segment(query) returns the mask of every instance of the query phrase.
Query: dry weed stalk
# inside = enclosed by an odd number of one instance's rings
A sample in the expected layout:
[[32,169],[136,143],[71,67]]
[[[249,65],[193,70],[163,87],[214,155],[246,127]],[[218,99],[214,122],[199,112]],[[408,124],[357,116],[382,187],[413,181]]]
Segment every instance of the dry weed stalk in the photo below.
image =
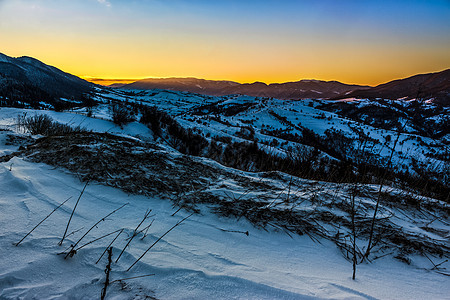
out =
[[106,247],[104,251],[97,261],[96,262],[95,264],[97,264],[103,256],[112,245],[115,241],[120,235],[123,231],[124,230],[123,227],[120,231],[107,247]]
[[135,237],[137,236],[139,232],[138,231],[139,227],[143,224],[145,220],[149,217],[152,210],[151,209],[146,211],[144,217],[134,230],[132,235],[122,250],[115,262],[116,263],[117,263],[127,247],[128,247],[134,238]]
[[104,300],[106,296],[106,292],[109,285],[110,284],[109,279],[111,270],[112,256],[112,248],[111,246],[108,250],[108,262],[104,271],[106,275],[105,283],[103,288],[101,292],[101,300]]
[[88,242],[74,250],[76,252],[77,252],[81,249],[88,245],[93,243],[104,238],[113,234],[120,231],[120,232],[124,230],[123,229],[119,229],[104,235],[98,238],[95,238],[95,239]]
[[136,261],[126,270],[127,272],[138,262],[144,257],[147,252],[151,249],[166,235],[171,231],[193,215],[193,213],[192,213],[178,222],[168,230],[151,245]]
[[77,200],[69,218],[67,225],[65,229],[65,231],[61,240],[61,241],[57,244],[61,246],[66,236],[71,220],[79,202],[89,182],[89,180],[88,180],[85,185],[80,194],[80,195]]
[[106,218],[110,216],[116,212],[121,209],[125,206],[129,204],[130,203],[126,203],[114,210],[110,213],[106,215],[106,216],[102,218],[91,227],[77,242],[69,247],[70,249],[66,254],[65,258],[66,260],[69,256],[72,257],[76,252],[75,248],[85,236],[101,222],[106,220]]

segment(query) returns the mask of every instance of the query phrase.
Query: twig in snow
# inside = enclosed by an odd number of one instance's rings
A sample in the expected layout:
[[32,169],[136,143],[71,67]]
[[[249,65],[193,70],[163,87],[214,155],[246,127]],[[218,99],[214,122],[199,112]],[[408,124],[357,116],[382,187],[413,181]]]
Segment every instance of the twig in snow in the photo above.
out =
[[387,171],[390,171],[393,156],[397,144],[399,140],[401,135],[401,131],[398,131],[398,134],[393,146],[391,153],[389,157],[388,164],[381,179],[381,181],[379,187],[377,199],[371,224],[368,243],[366,251],[363,258],[368,258],[373,247],[372,242],[376,218],[379,206],[382,196],[382,190],[385,183],[385,180],[387,176]]
[[114,242],[119,236],[122,233],[124,229],[123,227],[120,231],[107,247],[106,247],[104,251],[97,261],[96,262],[95,264],[97,264],[103,256],[112,245]]
[[102,218],[97,222],[81,237],[75,244],[70,246],[71,250],[66,253],[65,259],[70,256],[71,257],[76,253],[75,248],[84,237],[94,228],[100,223],[103,221],[105,221],[105,219],[119,210],[125,206],[129,204],[130,203],[125,203],[125,204],[118,208],[114,210],[110,213],[106,215],[106,216]]
[[439,266],[449,261],[448,260],[447,258],[446,260],[445,260],[440,263],[435,265],[432,269],[432,270],[436,269],[437,270],[442,269],[444,268],[439,268]]
[[67,238],[72,235],[82,230],[83,228],[84,230],[84,226],[80,228],[71,232],[72,233],[67,234],[66,237]]
[[138,235],[138,233],[137,231],[142,224],[149,216],[152,210],[151,209],[146,211],[144,216],[140,223],[137,226],[134,230],[132,235],[125,246],[124,247],[115,262],[116,264],[120,258],[125,250],[130,244],[134,237]]
[[100,237],[90,241],[81,246],[74,250],[75,251],[77,252],[78,251],[88,245],[102,239],[115,233],[121,231],[123,231],[123,229],[119,229],[104,235]]
[[152,244],[137,260],[126,270],[127,272],[139,261],[143,258],[148,251],[152,248],[166,235],[171,231],[178,226],[187,219],[193,215],[193,213],[188,216],[184,218],[180,221],[178,222],[167,231]]
[[146,274],[148,275],[144,275],[132,277],[119,279],[111,281],[110,284],[111,284],[115,282],[127,280],[140,278],[144,277],[153,276],[156,274]]
[[85,185],[80,194],[77,200],[69,218],[67,225],[65,229],[65,231],[61,240],[58,244],[60,246],[61,246],[66,236],[71,220],[79,202],[89,182],[89,180],[88,180]]
[[390,255],[394,253],[394,251],[390,252],[389,252],[379,256],[373,258],[372,261],[374,261],[380,258]]
[[450,277],[450,274],[449,273],[439,272],[441,271],[437,271],[435,272],[443,275],[448,276]]
[[14,245],[17,246],[30,234],[41,224],[49,217],[58,209],[70,199],[73,197],[69,197],[68,199],[63,202],[58,206],[49,214],[27,233],[19,242]]
[[228,230],[220,228],[218,228],[222,231],[227,232],[238,233],[242,233],[248,236],[249,236],[249,232],[247,231],[243,232],[245,231],[232,230]]
[[101,292],[101,300],[104,300],[106,295],[106,291],[109,284],[110,284],[109,279],[110,274],[111,270],[112,256],[112,247],[108,249],[108,263],[104,271],[106,275],[105,284]]
[[148,230],[152,225],[154,221],[153,219],[150,224],[139,232],[138,234],[141,233],[145,231],[145,232],[143,236],[141,239],[142,241],[148,234]]
[[177,214],[184,206],[184,204],[180,205],[179,208],[170,216],[175,216],[175,214]]
[[444,261],[436,265],[428,256],[428,254],[427,256],[425,252],[424,255],[432,264],[433,266],[434,267],[430,270],[436,270],[434,269],[438,270],[443,268],[439,268],[439,265],[441,265],[449,260],[444,260]]

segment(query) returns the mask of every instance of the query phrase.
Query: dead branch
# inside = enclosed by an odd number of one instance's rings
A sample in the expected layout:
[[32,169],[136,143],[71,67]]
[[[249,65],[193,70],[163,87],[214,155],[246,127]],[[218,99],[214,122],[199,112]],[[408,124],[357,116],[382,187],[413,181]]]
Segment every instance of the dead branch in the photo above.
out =
[[146,274],[148,275],[144,275],[132,277],[119,279],[111,281],[110,284],[120,281],[122,281],[127,280],[140,278],[144,277],[153,276],[157,274]]
[[70,216],[66,227],[62,238],[60,242],[57,244],[61,246],[66,236],[71,220],[79,202],[89,182],[89,179],[86,183],[79,196],[72,211]]
[[127,272],[139,261],[143,258],[148,251],[152,248],[166,235],[171,231],[178,226],[187,219],[193,215],[194,214],[191,214],[189,215],[178,222],[168,230],[151,245],[136,261],[126,270]]
[[152,225],[154,221],[154,218],[149,225],[141,230],[142,231],[138,232],[139,233],[137,234],[142,233],[145,231],[145,233],[144,233],[142,238],[140,239],[143,240],[148,234],[148,230]]
[[129,204],[130,203],[125,203],[120,207],[114,210],[110,213],[106,215],[106,216],[102,218],[91,227],[75,244],[70,246],[69,248],[71,248],[70,251],[68,251],[65,257],[65,259],[70,256],[71,257],[77,252],[73,250],[75,249],[75,248],[85,236],[101,222],[106,220],[106,218],[110,216],[125,206]]
[[101,300],[104,300],[106,295],[106,291],[109,284],[110,284],[109,279],[111,270],[112,256],[112,247],[108,249],[108,262],[104,271],[106,275],[105,284],[101,292]]
[[248,236],[249,236],[249,232],[247,231],[243,232],[245,231],[232,230],[228,230],[220,228],[218,228],[222,231],[227,232],[238,233],[242,233]]
[[104,235],[100,237],[88,242],[74,250],[75,251],[77,252],[78,251],[86,246],[95,242],[102,239],[115,233],[121,231],[123,231],[123,229],[119,229]]
[[104,251],[97,261],[96,262],[95,264],[97,264],[103,256],[112,245],[114,242],[119,236],[123,231],[124,230],[123,227],[120,231],[107,247],[106,247]]
[[149,216],[152,210],[151,209],[146,211],[144,216],[140,223],[137,226],[134,230],[132,235],[125,246],[124,247],[115,262],[116,264],[120,258],[125,250],[130,244],[134,237],[138,235],[138,233],[137,231],[142,224]]

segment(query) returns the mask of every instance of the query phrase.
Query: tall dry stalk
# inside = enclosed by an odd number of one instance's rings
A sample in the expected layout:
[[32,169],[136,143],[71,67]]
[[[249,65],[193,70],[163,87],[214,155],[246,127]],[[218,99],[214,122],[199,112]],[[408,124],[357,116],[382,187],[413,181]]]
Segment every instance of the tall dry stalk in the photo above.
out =
[[112,248],[111,246],[108,250],[108,262],[106,266],[105,271],[106,277],[104,286],[101,292],[101,300],[104,300],[106,296],[106,292],[109,285],[110,284],[109,279],[111,270],[112,256]]
[[138,231],[139,228],[149,216],[152,210],[147,210],[142,220],[141,221],[134,230],[131,237],[129,239],[127,243],[122,250],[115,262],[116,264],[126,249],[130,244],[134,238],[135,237],[137,236],[139,232]]
[[381,200],[382,196],[382,189],[384,185],[387,174],[387,173],[391,168],[392,160],[395,149],[400,137],[401,133],[401,131],[399,131],[396,139],[392,148],[390,156],[388,162],[388,164],[381,179],[379,188],[378,193],[377,200],[374,212],[372,219],[371,226],[367,248],[365,253],[363,259],[368,257],[372,248],[372,244],[374,229],[377,213],[379,208],[379,204]]
[[89,180],[88,180],[85,185],[80,194],[77,200],[69,218],[67,225],[65,229],[65,231],[61,240],[61,241],[57,244],[61,246],[66,236],[71,220],[79,202],[89,182]]
[[138,262],[144,257],[147,252],[151,249],[166,235],[171,231],[178,226],[187,219],[193,215],[194,214],[190,214],[190,215],[184,218],[180,221],[178,222],[168,230],[151,245],[136,261],[126,270],[127,272]]
[[129,204],[130,203],[125,203],[120,207],[114,210],[110,213],[106,215],[106,216],[102,218],[91,227],[77,242],[69,247],[70,249],[66,254],[65,259],[69,257],[69,256],[72,257],[76,252],[75,247],[76,249],[76,247],[86,235],[100,223],[106,220],[106,218],[110,216],[125,206]]

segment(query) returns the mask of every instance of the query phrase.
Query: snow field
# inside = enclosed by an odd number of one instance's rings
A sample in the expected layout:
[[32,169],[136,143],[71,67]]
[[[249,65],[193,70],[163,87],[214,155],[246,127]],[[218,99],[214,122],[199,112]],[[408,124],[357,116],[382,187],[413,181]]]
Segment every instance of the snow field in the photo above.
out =
[[[140,234],[131,244],[117,264],[113,263],[111,280],[150,274],[154,276],[115,282],[108,288],[107,299],[143,299],[147,296],[163,299],[450,299],[450,280],[445,276],[429,271],[431,264],[422,257],[414,258],[414,265],[408,265],[388,256],[367,264],[358,264],[357,281],[351,281],[351,263],[344,258],[334,243],[324,240],[317,244],[305,236],[289,236],[281,232],[259,230],[244,220],[221,218],[210,213],[207,207],[202,207],[202,213],[194,215],[167,235],[130,271],[125,271],[146,249],[172,226],[188,214],[182,210],[172,216],[176,210],[166,198],[129,195],[117,189],[92,182],[88,185],[72,220],[68,233],[81,229],[69,236],[61,247],[57,245],[62,236],[73,206],[84,185],[75,174],[40,163],[33,163],[17,157],[0,164],[0,283],[0,299],[98,299],[104,282],[106,257],[95,263],[114,236],[108,237],[83,248],[71,258],[65,259],[59,253],[78,240],[86,230],[102,217],[125,203],[129,204],[102,223],[83,239],[81,244],[122,228],[129,237],[147,209],[151,209],[154,221],[145,240]],[[143,139],[153,139],[149,130],[141,124],[133,123],[121,128],[106,120],[93,119],[79,114],[0,108],[0,129],[18,131],[14,124],[18,114],[46,113],[57,121],[101,132],[106,132]],[[14,246],[21,238],[58,205],[71,196],[69,201],[52,215],[18,246]],[[19,146],[5,145],[9,131],[0,131],[0,156],[16,151]],[[113,260],[117,257],[127,241],[123,234],[114,245]],[[222,230],[250,232],[249,236]],[[431,235],[432,234],[411,226],[411,230]],[[412,224],[405,222],[405,227]]]
[[[124,203],[131,203],[115,214],[88,235],[84,242],[123,227],[130,234],[147,208],[151,208],[155,220],[145,240],[136,239],[119,262],[112,267],[112,280],[154,273],[156,276],[125,281],[126,289],[118,283],[113,283],[108,291],[110,299],[126,299],[135,293],[149,294],[162,299],[309,299],[445,299],[450,293],[449,281],[447,277],[411,267],[391,259],[382,259],[371,265],[360,265],[356,282],[351,280],[351,266],[332,243],[316,244],[304,236],[291,238],[284,234],[257,230],[245,222],[218,218],[207,213],[195,215],[170,233],[129,272],[124,272],[129,266],[149,245],[186,214],[182,211],[171,217],[174,210],[168,202],[162,199],[127,195],[118,190],[93,183],[88,186],[80,202],[68,232],[82,227],[87,228],[103,216]],[[79,238],[80,232],[69,237],[61,247],[57,246],[76,198],[85,185],[71,175],[59,170],[55,170],[43,164],[31,163],[15,158],[8,163],[0,165],[1,248],[0,281],[0,296],[4,299],[27,298],[44,298],[63,299],[68,298],[87,299],[100,293],[104,277],[105,257],[95,266],[95,262],[104,250],[107,240],[96,242],[81,250],[72,258],[65,260],[57,254]],[[14,244],[58,204],[72,195],[72,200],[56,212],[16,248]],[[114,248],[114,259],[126,241],[122,239]],[[250,235],[226,232],[218,228],[230,230],[248,230]],[[8,166],[13,163],[11,172]]]

